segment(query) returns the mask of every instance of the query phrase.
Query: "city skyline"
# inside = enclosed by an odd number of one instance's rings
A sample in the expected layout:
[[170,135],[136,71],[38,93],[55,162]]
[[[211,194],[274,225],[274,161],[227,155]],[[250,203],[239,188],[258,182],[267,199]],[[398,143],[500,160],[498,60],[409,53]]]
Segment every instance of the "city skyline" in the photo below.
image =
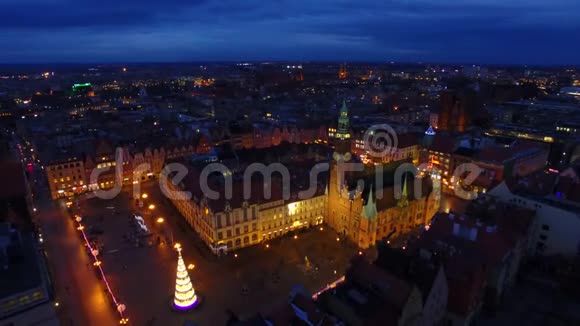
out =
[[552,1],[549,5],[543,1],[514,1],[507,3],[491,0],[474,0],[459,4],[446,0],[435,3],[420,0],[392,1],[384,4],[371,1],[320,1],[313,3],[286,1],[273,4],[254,1],[244,3],[208,1],[186,2],[182,1],[119,3],[110,1],[81,5],[65,0],[48,2],[28,1],[11,1],[0,6],[0,25],[4,29],[3,41],[6,46],[0,57],[6,63],[96,63],[223,61],[314,61],[425,62],[490,64],[567,65],[580,64],[574,53],[580,49],[577,43],[571,42],[580,30],[580,4],[565,0]]

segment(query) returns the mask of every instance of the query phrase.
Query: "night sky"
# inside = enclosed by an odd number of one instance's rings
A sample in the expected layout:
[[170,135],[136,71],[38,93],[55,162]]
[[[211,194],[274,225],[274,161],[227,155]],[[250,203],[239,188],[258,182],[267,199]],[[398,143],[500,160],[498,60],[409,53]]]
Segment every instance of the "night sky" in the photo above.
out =
[[0,0],[0,63],[83,62],[141,62],[227,60],[281,60],[380,61],[536,64],[580,64],[580,0],[296,0],[75,0]]

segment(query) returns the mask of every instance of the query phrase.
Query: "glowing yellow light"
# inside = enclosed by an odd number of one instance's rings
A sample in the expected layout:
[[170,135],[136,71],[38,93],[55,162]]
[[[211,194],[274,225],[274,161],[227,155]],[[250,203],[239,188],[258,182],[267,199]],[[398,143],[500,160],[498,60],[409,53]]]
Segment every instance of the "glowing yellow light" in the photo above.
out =
[[160,224],[164,222],[164,218],[162,217],[158,217],[160,218],[157,218],[156,222]]
[[101,265],[101,261],[96,261],[92,264],[95,266],[100,266]]
[[59,302],[55,302],[54,304],[56,308],[57,307],[60,305]]
[[207,208],[205,208],[205,214],[208,215],[209,213],[209,209]]
[[236,254],[234,254],[234,257],[237,258],[239,256]]
[[83,227],[82,225],[78,227],[77,230],[81,231],[84,230],[84,225]]
[[154,204],[150,204],[148,207],[149,210],[154,210],[155,209],[155,205]]
[[193,270],[195,267],[195,265],[193,264],[189,264],[188,267],[189,270]]
[[323,231],[324,230],[323,227],[320,227],[320,231]]
[[299,237],[296,235],[294,235],[294,239],[297,239]]
[[269,248],[269,244],[266,244],[266,248]]
[[291,203],[287,205],[288,209],[288,213],[289,215],[293,215],[296,212],[298,204],[296,203]]
[[141,198],[145,199],[148,198],[148,194],[147,193],[143,193],[141,196]]
[[362,251],[359,251],[358,254],[361,255],[363,254]]
[[338,238],[337,236],[336,241],[339,242],[340,240],[339,236]]
[[181,244],[179,243],[175,243],[174,248],[176,249],[180,249],[181,248]]

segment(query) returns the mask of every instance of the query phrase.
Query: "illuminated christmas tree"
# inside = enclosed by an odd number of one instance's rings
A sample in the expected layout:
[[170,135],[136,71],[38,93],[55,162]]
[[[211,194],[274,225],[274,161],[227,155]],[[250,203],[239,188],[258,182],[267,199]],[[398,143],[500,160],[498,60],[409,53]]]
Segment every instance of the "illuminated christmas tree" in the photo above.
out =
[[178,252],[178,257],[177,274],[175,291],[174,302],[174,308],[181,310],[186,310],[194,307],[198,302],[198,298],[193,287],[187,270],[181,254],[181,247],[178,243],[175,246]]

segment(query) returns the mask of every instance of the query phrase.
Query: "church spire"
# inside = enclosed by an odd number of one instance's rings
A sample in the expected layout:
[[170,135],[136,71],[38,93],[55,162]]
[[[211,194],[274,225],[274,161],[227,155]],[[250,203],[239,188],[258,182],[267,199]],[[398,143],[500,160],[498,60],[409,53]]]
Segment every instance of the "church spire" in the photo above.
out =
[[398,206],[400,207],[404,207],[408,206],[409,202],[408,204],[407,184],[407,179],[406,175],[404,175],[403,186],[401,197],[398,202]]
[[373,185],[371,185],[370,189],[366,203],[363,207],[360,215],[368,219],[375,219],[377,216],[377,210],[374,197],[373,189]]

